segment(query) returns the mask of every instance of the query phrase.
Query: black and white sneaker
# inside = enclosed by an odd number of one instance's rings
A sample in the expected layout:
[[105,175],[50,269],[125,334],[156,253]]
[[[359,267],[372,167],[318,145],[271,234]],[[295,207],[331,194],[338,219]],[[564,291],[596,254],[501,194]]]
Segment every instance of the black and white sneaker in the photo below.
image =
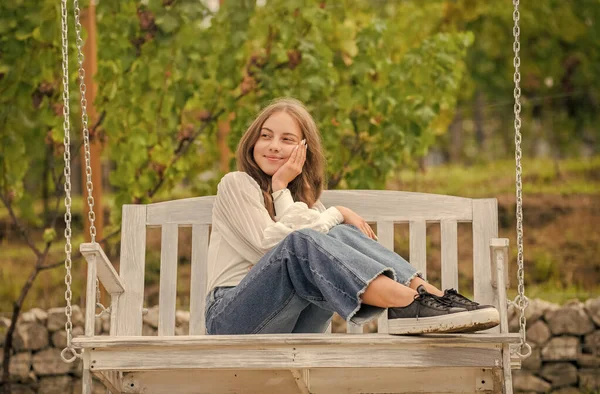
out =
[[437,298],[452,306],[466,309],[470,312],[472,319],[472,325],[469,327],[455,332],[470,332],[487,329],[497,326],[499,323],[499,312],[491,305],[483,305],[471,300],[457,292],[455,289],[446,289],[444,292],[444,296]]
[[388,332],[391,334],[413,334],[434,333],[455,332],[469,329],[473,323],[471,312],[464,308],[453,307],[449,302],[427,292],[422,285],[417,288],[418,294],[414,296],[414,301],[410,304],[404,307],[393,307],[388,309]]

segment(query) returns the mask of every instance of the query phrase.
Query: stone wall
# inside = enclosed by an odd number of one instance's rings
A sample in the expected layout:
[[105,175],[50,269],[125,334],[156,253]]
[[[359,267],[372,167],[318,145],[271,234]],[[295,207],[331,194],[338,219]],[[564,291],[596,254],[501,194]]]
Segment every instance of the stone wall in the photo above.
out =
[[[522,363],[522,369],[513,371],[513,387],[516,392],[539,393],[559,393],[563,394],[580,393],[600,393],[600,297],[583,302],[571,301],[562,306],[539,300],[531,300],[525,314],[527,321],[526,339],[532,348],[532,355]],[[513,308],[509,308],[509,319],[510,331],[518,332],[519,317]]]
[[[80,359],[71,364],[64,363],[59,355],[66,344],[66,337],[65,328],[66,318],[64,308],[54,308],[47,311],[35,308],[22,314],[17,324],[13,340],[13,352],[10,362],[11,385],[13,394],[23,394],[38,393],[51,394],[81,393],[81,385],[82,365]],[[73,336],[84,335],[84,315],[78,306],[74,306],[72,316]],[[10,319],[0,318],[0,348],[2,355],[6,332],[10,323]],[[94,393],[106,394],[106,390],[102,384],[94,381]],[[102,329],[103,324],[99,324],[100,328],[98,332]],[[0,356],[0,367],[3,361]]]
[[[532,355],[523,362],[523,370],[513,371],[514,390],[518,392],[539,393],[553,392],[560,393],[589,393],[600,392],[600,297],[584,303],[572,302],[560,306],[539,300],[532,300],[526,311],[527,325],[527,339],[533,348]],[[28,393],[59,394],[81,392],[81,361],[66,365],[59,356],[66,343],[64,308],[54,308],[47,311],[35,308],[22,314],[16,329],[10,366],[13,393]],[[143,335],[157,335],[158,310],[155,306],[144,315]],[[189,312],[177,311],[175,335],[186,335],[189,325]],[[84,335],[84,318],[81,310],[75,305],[73,312],[74,335]],[[109,330],[108,315],[96,320],[96,335],[106,335]],[[0,354],[2,354],[6,331],[10,322],[7,318],[0,318]],[[518,332],[518,316],[511,307],[509,311],[511,331]],[[94,393],[105,393],[102,384],[94,381]]]

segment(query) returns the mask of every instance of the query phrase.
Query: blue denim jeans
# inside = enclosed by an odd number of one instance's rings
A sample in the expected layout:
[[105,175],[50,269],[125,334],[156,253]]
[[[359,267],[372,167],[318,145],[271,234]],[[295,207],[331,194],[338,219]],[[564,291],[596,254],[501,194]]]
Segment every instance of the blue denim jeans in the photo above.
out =
[[335,312],[348,321],[358,324],[363,324],[379,316],[386,309],[362,303],[360,296],[371,282],[382,274],[407,286],[415,276],[423,277],[405,259],[366,236],[355,226],[343,224],[333,227],[327,235],[308,228],[292,232],[258,262],[236,287],[216,287],[209,292],[206,301],[206,325],[208,334],[298,333],[313,333],[324,332]]

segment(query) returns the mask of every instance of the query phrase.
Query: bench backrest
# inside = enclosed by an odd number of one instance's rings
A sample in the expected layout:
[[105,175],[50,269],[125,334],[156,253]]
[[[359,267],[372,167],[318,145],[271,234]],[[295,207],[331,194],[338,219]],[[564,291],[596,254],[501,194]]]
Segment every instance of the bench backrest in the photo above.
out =
[[[205,334],[204,313],[207,281],[206,272],[209,234],[214,196],[207,196],[143,205],[123,205],[120,275],[126,291],[119,297],[116,330],[116,335],[142,335],[142,311],[144,299],[144,285],[146,242],[146,228],[151,227],[161,227],[161,252],[158,335],[174,335],[176,300],[178,227],[192,227],[190,315],[189,335]],[[426,223],[439,223],[441,231],[441,276],[442,288],[458,288],[457,227],[458,222],[472,222],[473,242],[473,287],[475,301],[498,306],[497,294],[492,287],[492,274],[490,260],[490,240],[497,237],[498,228],[497,199],[476,199],[420,193],[393,191],[353,190],[342,191],[323,191],[321,200],[325,206],[339,205],[349,207],[370,223],[376,223],[379,242],[393,251],[394,245],[394,223],[409,223],[410,233],[410,251],[408,259],[416,268],[426,273]],[[386,332],[385,317],[379,320],[379,332]],[[358,327],[348,327],[349,332],[362,332]]]

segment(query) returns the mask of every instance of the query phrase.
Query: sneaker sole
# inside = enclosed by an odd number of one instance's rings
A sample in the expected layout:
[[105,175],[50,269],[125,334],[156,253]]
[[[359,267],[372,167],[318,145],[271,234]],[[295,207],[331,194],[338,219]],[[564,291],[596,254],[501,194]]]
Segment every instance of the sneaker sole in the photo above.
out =
[[499,315],[498,311],[494,308],[487,308],[483,309],[480,309],[469,311],[472,319],[470,326],[462,329],[458,329],[451,332],[463,332],[461,333],[473,332],[488,329],[497,326],[499,323]]
[[431,317],[405,318],[388,319],[388,334],[412,334],[457,332],[457,330],[463,330],[468,329],[473,326],[473,319],[470,311],[466,311]]

